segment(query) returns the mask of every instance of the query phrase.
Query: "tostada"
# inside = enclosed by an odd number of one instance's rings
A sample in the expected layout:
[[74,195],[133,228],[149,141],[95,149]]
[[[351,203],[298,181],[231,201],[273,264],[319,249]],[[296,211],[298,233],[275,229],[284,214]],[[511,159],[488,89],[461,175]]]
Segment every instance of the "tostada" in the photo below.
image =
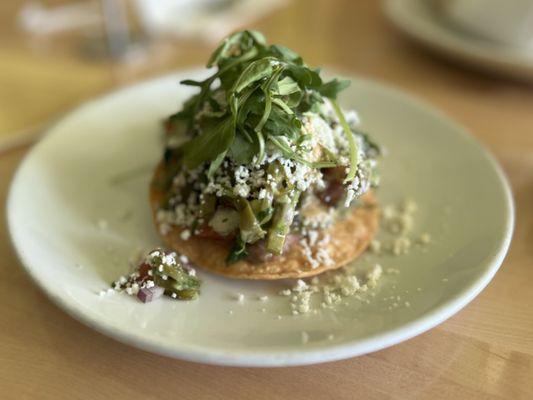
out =
[[161,161],[155,170],[150,187],[150,200],[155,224],[166,246],[184,255],[197,266],[229,277],[251,279],[302,278],[338,268],[357,258],[366,248],[377,231],[379,210],[372,191],[378,184],[377,161],[380,148],[360,130],[358,113],[341,109],[336,96],[349,85],[349,81],[335,79],[324,81],[318,69],[309,68],[297,53],[281,45],[269,45],[258,31],[242,31],[227,37],[210,57],[207,66],[213,73],[203,81],[186,80],[181,83],[196,87],[198,92],[185,102],[180,110],[165,120],[165,150]]

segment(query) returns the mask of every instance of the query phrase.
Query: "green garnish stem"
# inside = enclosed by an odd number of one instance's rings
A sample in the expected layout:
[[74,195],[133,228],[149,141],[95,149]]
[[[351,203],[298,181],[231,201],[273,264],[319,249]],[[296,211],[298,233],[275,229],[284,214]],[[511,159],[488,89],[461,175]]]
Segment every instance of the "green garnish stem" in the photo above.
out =
[[295,191],[291,199],[285,199],[285,201],[277,206],[273,218],[272,225],[268,232],[267,241],[267,250],[275,254],[281,254],[283,249],[286,237],[289,232],[294,218],[295,210],[297,204],[300,196],[300,192]]
[[357,165],[358,161],[357,154],[357,146],[352,132],[346,120],[343,112],[338,104],[337,100],[332,99],[331,103],[338,118],[348,140],[349,146],[349,150],[350,166],[349,171],[346,177],[344,183],[352,181],[355,177],[357,170]]

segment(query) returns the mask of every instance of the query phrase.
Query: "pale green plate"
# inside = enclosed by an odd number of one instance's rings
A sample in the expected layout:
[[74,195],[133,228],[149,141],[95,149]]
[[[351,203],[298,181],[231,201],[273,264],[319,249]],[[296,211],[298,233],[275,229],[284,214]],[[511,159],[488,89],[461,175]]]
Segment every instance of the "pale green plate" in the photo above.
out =
[[[496,162],[460,127],[435,110],[400,92],[369,81],[356,79],[340,100],[344,107],[358,109],[365,128],[389,151],[381,164],[382,186],[378,193],[381,203],[396,202],[407,197],[415,199],[419,205],[414,234],[429,231],[434,242],[426,249],[416,248],[403,257],[384,256],[379,259],[384,268],[397,268],[401,273],[384,277],[369,304],[354,299],[337,309],[303,316],[291,316],[287,299],[276,294],[288,282],[254,282],[229,280],[202,272],[203,292],[198,301],[186,303],[166,299],[145,305],[122,293],[101,297],[96,294],[129,268],[127,261],[136,248],[157,246],[160,242],[152,226],[147,198],[147,188],[151,169],[161,157],[160,124],[163,117],[175,110],[192,90],[177,85],[180,79],[200,76],[203,72],[189,71],[130,87],[84,105],[57,124],[26,158],[15,176],[8,202],[8,220],[13,242],[28,273],[56,304],[84,323],[123,342],[164,355],[214,364],[266,366],[309,364],[359,355],[398,343],[435,326],[461,309],[487,285],[501,264],[510,242],[513,225],[513,206],[509,187]],[[246,300],[241,305],[233,298],[237,292],[245,294]],[[377,261],[368,256],[360,262],[362,268]],[[266,294],[271,298],[266,304],[257,300],[257,296]],[[109,224],[106,229],[99,228],[97,221],[103,219]],[[306,344],[302,340],[302,331],[310,338]],[[118,176],[123,183],[111,183]]]

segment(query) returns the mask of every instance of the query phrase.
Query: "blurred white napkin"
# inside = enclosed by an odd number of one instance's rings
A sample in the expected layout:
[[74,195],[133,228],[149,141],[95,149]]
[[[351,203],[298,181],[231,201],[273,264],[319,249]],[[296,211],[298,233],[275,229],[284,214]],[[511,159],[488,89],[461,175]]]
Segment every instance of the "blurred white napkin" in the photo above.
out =
[[286,4],[289,0],[183,0],[134,0],[138,11],[138,16],[146,31],[152,35],[167,34],[183,37],[192,37],[214,42],[218,41],[229,33],[237,29]]

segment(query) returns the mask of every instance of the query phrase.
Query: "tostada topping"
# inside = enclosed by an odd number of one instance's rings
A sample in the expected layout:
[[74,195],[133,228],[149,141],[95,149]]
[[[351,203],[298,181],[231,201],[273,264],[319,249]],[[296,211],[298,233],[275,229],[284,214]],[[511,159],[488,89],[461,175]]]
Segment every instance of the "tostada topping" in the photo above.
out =
[[112,289],[125,291],[128,295],[133,295],[143,302],[150,302],[160,297],[164,294],[174,299],[187,300],[192,300],[197,298],[199,294],[200,282],[196,275],[195,271],[190,264],[185,256],[179,256],[174,252],[166,252],[161,249],[155,249],[140,261],[135,271],[127,276],[122,276],[112,284]]
[[321,237],[320,230],[329,226],[373,186],[377,186],[376,160],[380,150],[359,128],[359,118],[355,111],[344,112],[337,103],[337,94],[349,85],[348,81],[334,79],[326,82],[322,80],[319,70],[308,67],[299,55],[284,46],[266,44],[265,38],[256,31],[242,31],[234,34],[225,39],[212,55],[207,66],[213,68],[213,74],[201,81],[186,80],[181,83],[198,88],[198,93],[187,100],[181,110],[166,119],[166,147],[164,155],[164,176],[154,183],[167,194],[159,207],[156,217],[163,235],[174,226],[182,229],[180,237],[183,241],[195,237],[226,241],[231,249],[226,262],[232,263],[252,255],[255,260],[267,260],[283,253],[291,233],[300,237],[299,242],[311,257],[320,256],[319,264],[328,260],[328,255],[312,251],[309,245],[329,239]]

